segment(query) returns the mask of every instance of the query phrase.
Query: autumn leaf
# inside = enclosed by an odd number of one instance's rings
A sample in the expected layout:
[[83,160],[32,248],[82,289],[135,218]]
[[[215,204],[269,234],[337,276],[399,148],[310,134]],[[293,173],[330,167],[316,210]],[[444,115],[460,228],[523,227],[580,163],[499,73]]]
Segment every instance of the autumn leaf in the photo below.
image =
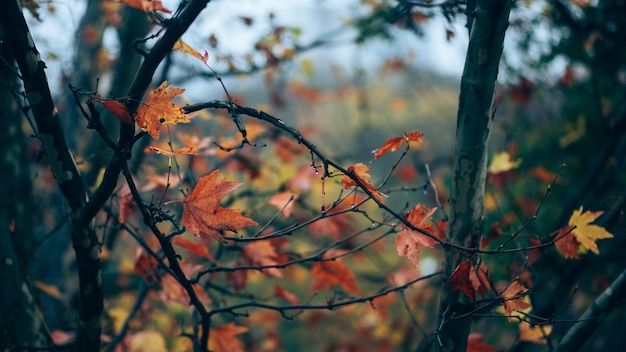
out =
[[189,155],[196,155],[199,153],[198,152],[195,148],[191,147],[185,147],[172,151],[168,151],[157,147],[151,146],[149,146],[143,151],[147,153],[152,151],[158,154],[164,155],[168,157],[172,157],[174,156],[186,154]]
[[103,105],[106,108],[115,116],[119,119],[126,124],[131,125],[135,124],[132,117],[128,111],[126,105],[116,100],[99,100]]
[[75,332],[68,332],[60,330],[55,330],[50,333],[50,336],[54,344],[58,346],[62,346],[70,343],[74,341],[76,337],[76,336]]
[[[261,241],[256,241],[246,245],[243,249],[243,257],[249,265],[256,266],[270,266],[284,263],[288,261],[288,258],[283,254],[277,252],[276,248],[272,242],[268,240]],[[266,268],[261,271],[276,277],[282,277],[283,275],[282,271],[277,268]]]
[[57,286],[53,285],[46,284],[40,281],[34,280],[32,285],[41,291],[44,292],[50,296],[55,298],[59,300],[63,300],[64,296],[60,291]]
[[209,260],[219,266],[219,263],[213,256],[209,251],[206,246],[201,243],[186,239],[180,236],[176,236],[172,241],[173,244],[180,246],[186,249],[193,254],[197,256],[203,257]]
[[581,244],[576,237],[572,232],[573,227],[568,225],[561,229],[555,236],[556,241],[555,246],[558,252],[562,254],[564,258],[569,259],[579,259],[580,257],[578,250]]
[[513,311],[523,311],[531,306],[529,303],[524,302],[523,297],[528,291],[526,287],[517,281],[513,281],[501,294],[500,296],[504,301],[504,309],[507,316],[510,316]]
[[296,295],[284,289],[280,286],[276,284],[274,293],[275,297],[284,299],[290,303],[295,305],[300,304],[300,301]]
[[549,336],[552,331],[552,325],[541,325],[531,326],[529,322],[524,321],[520,321],[518,327],[519,325],[520,336],[520,340],[540,344],[546,344],[547,342],[546,337]]
[[160,278],[157,272],[158,263],[155,258],[147,253],[140,247],[138,247],[136,256],[134,269],[134,273],[141,275],[145,282],[150,283],[148,284],[158,282]]
[[167,14],[171,14],[172,12],[164,7],[160,0],[115,0],[119,2],[127,5],[144,12],[161,12]]
[[[354,274],[345,263],[342,262],[338,259],[335,260],[319,261],[313,264],[311,270],[311,274],[315,280],[309,289],[313,291],[328,289],[338,286],[348,293],[360,294],[360,290],[357,285],[356,278]],[[329,258],[337,255],[341,253],[336,250],[330,250],[322,257]]]
[[478,268],[472,265],[469,274],[469,278],[472,284],[474,291],[480,294],[484,299],[484,294],[490,291],[490,286],[489,281],[487,277],[487,269],[482,262]]
[[409,143],[411,141],[420,142],[423,135],[424,134],[418,131],[416,131],[409,133],[405,134],[405,136],[401,137],[397,137],[388,139],[382,146],[372,151],[374,154],[374,161],[378,158],[388,152],[393,152],[397,150],[401,146],[403,142]]
[[297,195],[295,195],[290,192],[281,192],[276,194],[270,199],[269,204],[273,206],[280,211],[282,210],[282,215],[288,217],[292,214],[295,202],[295,199],[297,199]]
[[451,291],[461,290],[469,299],[475,300],[475,296],[474,285],[470,278],[470,274],[472,267],[471,263],[468,261],[461,261],[448,280],[448,284],[452,284]]
[[496,348],[484,342],[485,336],[479,333],[471,333],[468,337],[467,347],[466,352],[496,352],[497,350]]
[[206,64],[207,61],[209,56],[208,52],[204,49],[204,54],[202,54],[194,49],[185,42],[184,42],[182,38],[179,38],[176,42],[172,48],[172,50],[177,50],[182,51],[189,54],[193,56],[201,61]]
[[[370,170],[370,167],[361,163],[358,163],[349,167],[348,167],[347,171],[355,176],[366,189],[378,200],[382,202],[381,194],[368,180],[372,177],[366,172]],[[347,175],[344,175],[341,180],[345,190],[351,187],[357,187],[359,186],[356,181],[355,181]]]
[[397,270],[387,275],[387,279],[390,284],[394,286],[402,286],[421,277],[422,275],[420,271],[416,268],[409,267],[407,266],[403,266]]
[[146,351],[157,352],[166,352],[167,350],[165,339],[161,333],[156,331],[139,331],[129,336],[126,342],[128,345],[128,352],[142,352]]
[[597,239],[613,238],[613,234],[609,233],[606,229],[600,226],[590,224],[603,214],[603,211],[594,212],[586,211],[583,213],[582,205],[578,210],[574,211],[568,223],[569,226],[575,226],[575,228],[572,232],[580,244],[594,253],[599,255],[599,250],[596,244]]
[[136,206],[136,204],[132,197],[130,189],[128,184],[124,184],[124,185],[119,192],[119,209],[118,220],[120,224],[125,224],[126,220],[131,214],[132,208]]
[[489,163],[488,172],[491,174],[497,174],[512,170],[516,168],[521,164],[521,160],[511,160],[511,157],[508,152],[504,151],[494,155],[490,164]]
[[282,135],[280,135],[275,142],[275,149],[274,147],[275,154],[283,163],[287,164],[293,161],[298,156],[303,154],[306,149],[295,140]]
[[248,332],[248,328],[235,325],[236,324],[232,322],[211,330],[209,341],[209,350],[216,352],[245,352],[242,343],[235,336]]
[[[161,280],[161,288],[160,297],[164,304],[167,305],[171,302],[175,302],[184,306],[189,306],[190,302],[190,296],[184,287],[170,274],[165,274]],[[192,284],[193,290],[200,301],[205,304],[210,304],[211,300],[207,293],[197,284]]]
[[237,210],[221,208],[218,202],[226,195],[242,185],[240,182],[230,182],[223,179],[217,180],[219,174],[219,170],[215,170],[210,174],[200,178],[192,193],[188,195],[184,202],[184,208],[181,222],[187,229],[191,233],[198,238],[202,236],[209,236],[219,241],[225,241],[221,232],[226,230],[235,232],[243,228],[258,225],[255,221],[240,214]]
[[496,348],[484,342],[485,336],[480,333],[471,333],[468,337],[467,347],[466,352],[494,352],[498,350]]
[[[227,280],[235,291],[235,292],[239,292],[244,289],[247,283],[247,270],[236,270],[234,271],[230,271],[226,272],[226,278]],[[235,261],[230,267],[238,267],[244,264],[239,261]]]
[[155,140],[159,140],[160,128],[162,124],[167,124],[186,123],[190,122],[181,106],[172,103],[173,98],[182,94],[185,89],[172,86],[167,86],[167,81],[164,81],[160,86],[149,94],[147,99],[138,109],[135,116],[138,125],[152,136]]
[[[413,230],[405,226],[396,239],[395,246],[398,255],[406,257],[412,262],[414,266],[417,266],[419,259],[419,247],[434,248],[439,242],[417,231]],[[429,209],[423,204],[417,204],[411,211],[407,217],[407,220],[413,225],[430,233],[433,233],[433,225],[425,225],[424,222],[430,218],[434,214],[438,207],[434,207]]]

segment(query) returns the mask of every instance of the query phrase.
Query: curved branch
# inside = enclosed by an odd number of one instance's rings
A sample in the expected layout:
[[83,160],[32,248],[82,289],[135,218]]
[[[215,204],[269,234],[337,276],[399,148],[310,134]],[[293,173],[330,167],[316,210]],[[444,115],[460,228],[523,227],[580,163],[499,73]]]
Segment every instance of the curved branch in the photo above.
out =
[[626,295],[626,269],[624,269],[608,288],[599,296],[595,300],[579,318],[579,322],[572,326],[556,347],[555,352],[574,351],[578,351],[600,325],[612,310],[616,307],[618,300],[622,300]]

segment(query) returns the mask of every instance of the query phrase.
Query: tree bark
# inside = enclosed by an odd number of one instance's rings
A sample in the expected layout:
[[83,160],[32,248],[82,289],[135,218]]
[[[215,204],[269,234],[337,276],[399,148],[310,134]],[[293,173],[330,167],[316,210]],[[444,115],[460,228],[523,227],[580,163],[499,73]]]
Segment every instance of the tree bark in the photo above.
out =
[[[453,245],[472,248],[478,248],[483,228],[483,200],[487,169],[487,149],[494,111],[493,102],[499,62],[502,53],[504,37],[507,27],[512,1],[478,0],[476,6],[476,10],[469,16],[474,16],[462,79],[457,120],[453,177],[450,196],[451,210],[447,238]],[[445,285],[441,295],[438,329],[433,344],[436,350],[451,351],[465,351],[472,320],[471,316],[456,318],[471,309],[470,300],[458,291],[453,292],[450,285]],[[470,253],[449,246],[446,250],[445,277],[446,281],[461,261],[471,259]]]
[[[34,243],[32,229],[31,194],[30,179],[25,140],[21,130],[22,116],[17,103],[11,93],[11,89],[18,90],[13,57],[8,47],[0,45],[0,55],[4,61],[0,65],[0,104],[3,108],[0,132],[0,169],[3,175],[0,185],[0,282],[4,286],[0,291],[0,349],[23,346],[34,347],[49,347],[52,343],[49,333],[40,310],[32,293],[28,278],[29,255],[33,250]],[[0,39],[4,36],[0,28]]]

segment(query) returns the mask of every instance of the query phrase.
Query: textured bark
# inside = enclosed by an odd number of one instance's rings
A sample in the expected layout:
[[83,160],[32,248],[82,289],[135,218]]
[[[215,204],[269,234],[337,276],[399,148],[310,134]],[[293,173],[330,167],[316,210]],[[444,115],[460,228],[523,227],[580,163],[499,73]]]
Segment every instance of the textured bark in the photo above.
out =
[[[65,199],[70,214],[75,215],[87,201],[85,188],[73,158],[69,151],[61,125],[58,113],[51,96],[45,73],[45,64],[41,59],[21,11],[20,1],[7,1],[0,15],[0,22],[6,33],[6,41],[12,50],[18,65],[31,110],[38,129],[38,135],[42,141],[46,157],[58,185]],[[77,260],[80,288],[80,298],[79,327],[77,333],[77,348],[82,351],[97,351],[100,346],[100,320],[102,312],[102,283],[99,253],[99,244],[95,235],[89,228],[88,222],[73,220],[72,237]]]
[[[447,237],[453,245],[478,249],[479,242],[483,229],[483,200],[486,177],[488,141],[493,117],[493,101],[499,63],[512,2],[506,1],[478,0],[476,5],[464,70],[461,83],[455,145],[454,170],[450,196],[451,211]],[[454,292],[450,291],[450,285],[446,285],[443,290],[440,303],[439,330],[433,345],[437,349],[448,351],[465,351],[472,317],[454,318],[472,309],[467,298],[458,291]],[[468,259],[463,251],[448,247],[446,251],[445,277],[449,277],[460,262]]]
[[3,108],[0,132],[0,168],[3,176],[0,185],[0,282],[4,288],[0,292],[0,350],[12,346],[46,347],[51,345],[51,340],[41,313],[31,292],[27,274],[30,256],[33,249],[33,242],[31,211],[31,191],[25,138],[21,130],[22,115],[10,89],[17,89],[15,68],[6,66],[13,62],[12,55],[6,46],[0,46],[0,55],[3,59],[0,69],[0,104]]

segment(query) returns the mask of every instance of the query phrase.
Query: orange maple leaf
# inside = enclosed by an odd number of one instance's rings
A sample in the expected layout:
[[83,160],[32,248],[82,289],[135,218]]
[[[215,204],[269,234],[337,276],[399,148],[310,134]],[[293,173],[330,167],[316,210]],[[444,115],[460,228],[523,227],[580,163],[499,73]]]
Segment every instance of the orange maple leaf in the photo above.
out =
[[292,214],[295,202],[298,197],[291,192],[285,191],[287,192],[281,192],[276,194],[270,199],[269,203],[280,211],[282,209],[282,215],[288,217]]
[[223,242],[225,241],[221,232],[225,230],[230,231],[236,231],[242,228],[258,225],[255,221],[240,214],[237,210],[221,208],[219,204],[220,199],[243,184],[236,182],[230,182],[223,179],[216,180],[219,174],[219,170],[215,170],[210,174],[200,178],[192,193],[188,195],[184,202],[184,209],[181,224],[187,227],[188,231],[198,238],[202,236],[209,236],[215,239]]
[[172,50],[177,50],[182,51],[191,55],[200,60],[204,63],[206,64],[207,61],[209,56],[207,51],[205,50],[204,49],[204,54],[202,54],[194,49],[185,42],[180,37],[176,42],[172,48]]
[[382,146],[372,151],[374,154],[374,161],[378,158],[388,152],[393,152],[397,150],[402,144],[405,140],[407,144],[411,141],[419,142],[424,134],[418,131],[408,133],[404,135],[406,136],[392,138],[388,139]]
[[186,239],[180,236],[176,236],[172,241],[172,243],[182,247],[186,249],[193,254],[197,256],[203,257],[209,260],[219,266],[219,263],[213,256],[209,251],[208,248],[201,243]]
[[162,2],[159,0],[115,0],[117,1],[137,9],[144,12],[161,12],[167,14],[171,14],[172,12],[163,6]]
[[[315,291],[327,289],[338,286],[348,293],[353,293],[358,294],[361,292],[357,285],[356,279],[354,274],[346,264],[337,259],[338,260],[316,262],[311,269],[311,275],[316,279],[310,287],[310,291]],[[330,250],[322,257],[326,258],[333,257],[341,253],[336,250]]]
[[[243,255],[249,265],[255,265],[262,266],[275,265],[287,262],[288,258],[283,254],[276,252],[276,248],[272,241],[266,240],[261,241],[256,241],[246,245],[243,249]],[[267,268],[261,270],[275,277],[282,277],[283,275],[281,270],[277,268]]]
[[598,217],[602,215],[602,211],[595,212],[587,211],[583,212],[583,207],[581,206],[578,210],[574,211],[568,223],[568,225],[577,227],[572,232],[580,244],[594,253],[599,255],[599,250],[596,244],[597,239],[613,238],[613,234],[609,233],[605,228],[597,225],[590,224],[595,221]]
[[[405,226],[396,239],[395,246],[398,255],[406,257],[412,262],[414,266],[417,266],[419,259],[419,247],[434,248],[439,242],[419,232]],[[434,214],[438,207],[434,207],[429,209],[423,204],[417,204],[411,211],[407,217],[407,220],[413,225],[430,233],[433,233],[433,225],[425,225],[424,222]]]
[[155,139],[159,140],[160,128],[162,124],[190,123],[190,121],[184,112],[181,106],[172,103],[173,98],[182,94],[185,89],[172,86],[167,87],[167,81],[164,81],[160,86],[149,94],[147,99],[138,109],[135,116],[138,125],[147,132]]
[[232,322],[212,330],[209,340],[209,350],[216,352],[245,352],[242,344],[235,336],[248,332],[248,327],[237,326]]
[[[356,164],[348,167],[347,170],[350,174],[351,172],[375,198],[382,202],[381,194],[368,180],[372,177],[366,172],[370,170],[370,167],[361,163]],[[354,186],[359,186],[356,181],[355,181],[347,175],[344,175],[341,180],[341,182],[344,186],[344,190]]]
[[500,297],[504,299],[504,307],[506,315],[510,315],[514,311],[523,311],[531,306],[530,304],[523,301],[523,295],[527,293],[528,291],[526,287],[517,281],[513,281],[501,294]]

